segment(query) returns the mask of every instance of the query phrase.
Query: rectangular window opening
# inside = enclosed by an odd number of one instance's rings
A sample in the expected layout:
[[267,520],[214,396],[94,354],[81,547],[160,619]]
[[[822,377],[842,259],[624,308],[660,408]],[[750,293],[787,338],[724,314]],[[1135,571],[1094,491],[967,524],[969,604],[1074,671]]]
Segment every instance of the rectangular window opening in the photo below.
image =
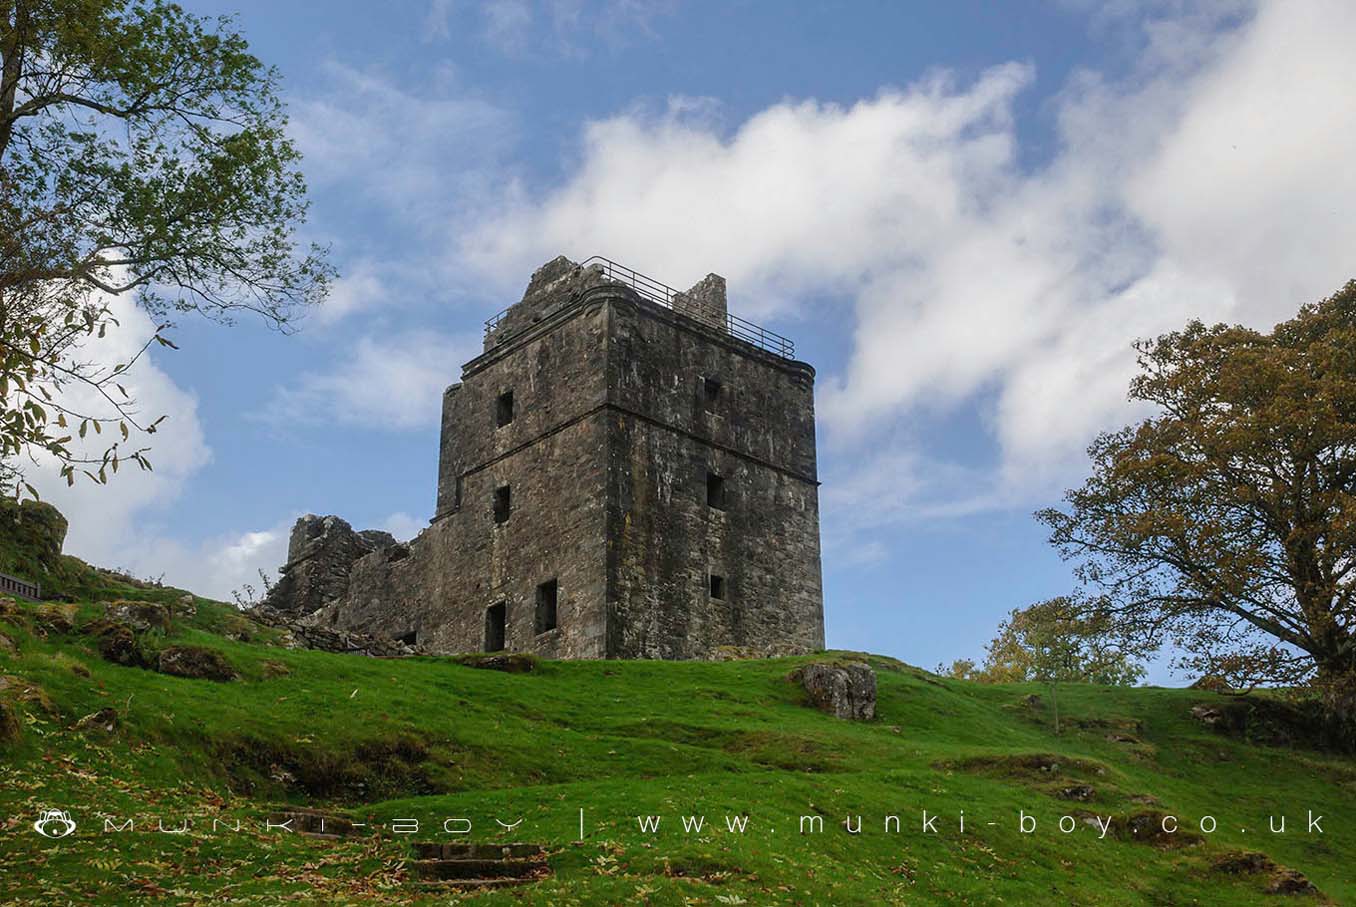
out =
[[508,484],[495,489],[493,506],[495,523],[503,523],[508,520],[511,512],[511,488]]
[[726,596],[726,583],[724,577],[716,574],[711,574],[709,578],[709,593],[711,598],[715,600],[724,600]]
[[514,396],[512,390],[501,393],[498,397],[496,405],[496,427],[503,427],[511,423],[514,419]]
[[504,650],[506,641],[507,602],[501,602],[490,607],[486,611],[485,646],[485,652],[495,652]]
[[551,579],[537,586],[536,605],[536,633],[542,633],[556,629],[558,618],[558,583],[556,579]]
[[703,382],[704,390],[704,400],[707,409],[713,409],[719,401],[722,390],[722,382],[716,378],[706,377]]
[[708,506],[721,510],[725,509],[726,499],[725,495],[724,478],[712,472],[708,472],[706,481],[707,501]]

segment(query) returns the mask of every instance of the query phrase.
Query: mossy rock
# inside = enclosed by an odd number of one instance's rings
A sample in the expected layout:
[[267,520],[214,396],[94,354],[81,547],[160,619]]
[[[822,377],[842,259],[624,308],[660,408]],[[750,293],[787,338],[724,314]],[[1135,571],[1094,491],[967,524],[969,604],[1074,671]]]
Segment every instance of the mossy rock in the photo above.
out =
[[156,631],[164,633],[171,629],[171,614],[169,608],[165,605],[154,602],[144,601],[114,600],[103,604],[105,617],[109,620],[127,625],[137,632]]
[[0,699],[0,745],[5,745],[17,742],[21,738],[23,731],[23,722],[18,709],[13,703],[4,699]]
[[144,667],[148,666],[146,657],[135,634],[128,627],[121,625],[111,625],[98,635],[98,651],[101,657],[110,662],[129,667]]
[[49,603],[39,606],[33,613],[36,624],[45,631],[65,634],[71,632],[75,627],[76,609],[74,605],[64,603],[60,604]]
[[162,673],[174,676],[224,682],[235,681],[239,676],[232,665],[220,652],[206,647],[190,645],[169,646],[160,652],[157,662],[157,670]]
[[536,670],[539,661],[533,656],[520,653],[493,653],[489,654],[470,654],[458,656],[454,660],[466,667],[489,670],[495,670],[507,673],[530,673]]

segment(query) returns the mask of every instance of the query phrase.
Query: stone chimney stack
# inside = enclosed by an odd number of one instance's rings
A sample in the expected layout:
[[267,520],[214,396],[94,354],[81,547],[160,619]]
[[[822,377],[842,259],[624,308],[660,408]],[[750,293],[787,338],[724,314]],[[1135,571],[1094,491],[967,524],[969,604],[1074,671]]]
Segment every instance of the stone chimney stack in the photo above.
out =
[[726,283],[725,279],[719,275],[711,273],[685,292],[676,293],[673,298],[673,309],[723,331],[727,330],[728,322],[728,313]]

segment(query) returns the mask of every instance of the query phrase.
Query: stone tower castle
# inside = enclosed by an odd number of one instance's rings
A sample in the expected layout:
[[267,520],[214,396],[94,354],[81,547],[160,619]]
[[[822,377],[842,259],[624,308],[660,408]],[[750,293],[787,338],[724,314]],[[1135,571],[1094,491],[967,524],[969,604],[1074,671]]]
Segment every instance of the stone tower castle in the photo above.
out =
[[813,400],[814,369],[794,359],[790,342],[727,313],[724,280],[713,274],[681,293],[601,258],[576,264],[561,256],[535,272],[522,300],[487,323],[484,348],[443,397],[436,511],[429,526],[406,546],[377,533],[356,533],[335,517],[304,517],[294,528],[288,563],[266,603],[322,624],[398,638],[441,653],[507,650],[560,658],[706,658],[726,649],[749,654],[780,654],[820,649],[824,643]]

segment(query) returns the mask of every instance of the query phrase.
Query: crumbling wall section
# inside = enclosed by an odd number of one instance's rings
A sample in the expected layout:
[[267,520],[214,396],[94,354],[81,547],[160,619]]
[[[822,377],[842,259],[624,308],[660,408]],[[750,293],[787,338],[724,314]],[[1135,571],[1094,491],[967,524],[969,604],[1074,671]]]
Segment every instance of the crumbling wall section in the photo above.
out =
[[296,520],[289,538],[288,561],[281,569],[278,581],[271,587],[262,604],[281,612],[292,614],[309,614],[331,602],[347,597],[350,570],[357,560],[375,551],[395,545],[397,541],[388,533],[377,530],[355,531],[348,522],[338,517],[308,514]]

